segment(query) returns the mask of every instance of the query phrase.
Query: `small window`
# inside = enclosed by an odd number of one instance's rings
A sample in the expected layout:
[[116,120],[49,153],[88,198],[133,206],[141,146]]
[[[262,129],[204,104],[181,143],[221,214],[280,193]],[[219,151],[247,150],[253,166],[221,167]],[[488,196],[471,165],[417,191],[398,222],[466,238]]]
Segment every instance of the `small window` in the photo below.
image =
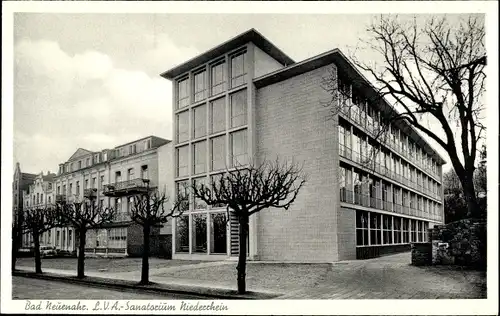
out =
[[248,91],[245,90],[232,94],[230,98],[231,102],[231,127],[236,127],[244,125],[247,123],[247,92]]
[[207,96],[207,80],[206,71],[202,71],[194,75],[194,101],[197,102],[202,100],[206,98]]
[[147,165],[143,165],[142,167],[141,165],[141,175],[142,179],[149,179],[148,167]]

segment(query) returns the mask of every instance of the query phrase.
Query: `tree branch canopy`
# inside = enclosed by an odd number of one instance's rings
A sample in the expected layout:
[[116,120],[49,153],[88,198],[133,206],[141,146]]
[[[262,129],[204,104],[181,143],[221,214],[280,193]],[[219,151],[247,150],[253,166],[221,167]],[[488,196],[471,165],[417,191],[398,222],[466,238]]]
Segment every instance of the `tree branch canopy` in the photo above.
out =
[[[446,151],[466,193],[471,200],[470,205],[474,206],[474,187],[472,180],[476,164],[478,145],[485,127],[481,121],[484,108],[482,102],[484,96],[486,76],[484,72],[487,60],[485,45],[484,17],[477,15],[471,15],[467,18],[462,18],[454,25],[445,17],[428,19],[423,22],[416,17],[410,22],[403,22],[396,16],[383,16],[368,27],[371,40],[366,42],[367,47],[380,56],[381,64],[361,62],[353,55],[353,62],[356,67],[373,78],[377,96],[366,99],[366,108],[373,106],[380,102],[387,103],[384,97],[389,96],[400,111],[381,111],[381,135],[387,133],[388,126],[397,121],[404,121],[432,139]],[[352,113],[360,107],[354,100],[355,87],[367,86],[366,82],[351,80],[339,69],[338,73],[333,73],[325,79],[324,89],[331,93],[332,98],[326,105],[330,107],[332,116],[342,113]],[[423,118],[429,118],[438,123],[431,128],[421,123]],[[365,105],[361,104],[362,110]]]
[[194,196],[209,205],[226,205],[237,217],[247,217],[266,208],[279,208],[288,209],[296,199],[299,192],[306,180],[301,167],[294,163],[281,162],[277,159],[273,162],[266,161],[259,165],[252,164],[247,167],[238,167],[233,171],[228,171],[221,176],[214,180],[209,185],[203,184],[193,184],[192,189]]

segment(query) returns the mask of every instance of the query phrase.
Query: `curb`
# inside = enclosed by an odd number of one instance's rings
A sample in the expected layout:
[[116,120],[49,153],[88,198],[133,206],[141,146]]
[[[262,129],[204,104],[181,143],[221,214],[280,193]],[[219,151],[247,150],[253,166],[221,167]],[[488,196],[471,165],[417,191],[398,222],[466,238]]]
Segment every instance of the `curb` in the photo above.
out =
[[244,294],[239,294],[233,290],[192,286],[188,286],[171,284],[153,283],[149,285],[142,285],[133,281],[87,276],[81,280],[75,276],[67,276],[51,273],[47,273],[37,274],[31,271],[21,270],[17,270],[11,273],[15,276],[65,282],[75,284],[89,284],[94,286],[110,288],[140,290],[146,292],[153,292],[179,294],[199,296],[209,299],[232,299],[255,300],[273,299],[283,295],[279,293],[273,294],[269,293],[255,292],[250,291]]

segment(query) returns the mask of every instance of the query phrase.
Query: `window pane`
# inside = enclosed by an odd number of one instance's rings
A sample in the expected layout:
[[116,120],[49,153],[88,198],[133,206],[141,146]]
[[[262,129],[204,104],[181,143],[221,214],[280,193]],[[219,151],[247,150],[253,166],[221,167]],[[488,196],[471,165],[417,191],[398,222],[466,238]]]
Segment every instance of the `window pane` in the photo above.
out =
[[225,90],[226,74],[225,67],[225,63],[221,63],[219,64],[214,66],[213,65],[211,69],[212,87],[211,91],[212,95],[214,95],[222,92]]
[[246,52],[239,55],[232,57],[231,62],[231,87],[234,87],[233,88],[246,83],[247,73],[245,62],[246,56]]
[[195,108],[194,109],[194,123],[193,121],[194,129],[194,137],[196,138],[207,135],[206,134],[206,117],[207,113],[205,105],[203,105]]
[[189,252],[189,222],[188,218],[190,218],[186,215],[178,218],[176,218],[176,241],[175,239],[176,247],[176,251],[177,253],[184,252]]
[[225,98],[221,98],[211,102],[211,132],[214,133],[225,130],[225,121],[226,123],[225,114]]
[[212,213],[211,216],[211,228],[210,245],[211,253],[223,254],[227,254],[227,224],[226,213]]
[[183,142],[189,139],[189,113],[190,112],[187,111],[177,114],[177,141],[178,143]]
[[192,233],[192,252],[203,253],[207,253],[207,214],[193,214],[192,219],[193,220],[192,225],[193,230]]
[[189,79],[185,79],[183,80],[178,82],[178,107],[176,108],[181,108],[186,106],[189,105],[189,94],[188,85]]
[[202,142],[195,143],[193,146],[193,154],[194,174],[198,174],[206,171],[206,141],[202,141]]
[[248,91],[244,90],[237,93],[231,95],[231,127],[236,127],[247,124],[247,92]]
[[225,168],[226,164],[225,157],[226,159],[225,140],[225,136],[222,136],[211,139],[211,153],[212,157],[211,158],[211,170],[220,170]]
[[207,82],[206,71],[204,71],[194,75],[194,101],[196,102],[205,99],[207,95]]
[[247,133],[246,129],[241,131],[235,132],[231,134],[231,148],[232,166],[246,165],[248,163],[247,148]]
[[[205,209],[207,208],[207,204],[200,199],[196,197],[194,197],[194,209]],[[198,186],[202,185],[206,185],[206,179],[205,177],[201,177],[193,180],[193,184],[198,187]]]
[[177,177],[189,175],[188,174],[188,146],[185,146],[177,148],[177,158],[176,156],[177,162]]

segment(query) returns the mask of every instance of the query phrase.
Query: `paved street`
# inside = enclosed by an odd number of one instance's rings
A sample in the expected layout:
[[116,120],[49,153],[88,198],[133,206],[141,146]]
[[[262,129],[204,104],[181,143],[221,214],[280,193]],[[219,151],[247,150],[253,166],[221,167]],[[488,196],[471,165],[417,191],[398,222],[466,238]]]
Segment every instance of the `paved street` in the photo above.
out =
[[100,300],[156,300],[179,299],[204,299],[201,297],[172,294],[164,294],[152,292],[139,292],[136,290],[129,290],[107,289],[100,287],[94,287],[71,284],[63,282],[43,280],[24,277],[13,277],[13,282],[12,291],[13,299],[69,299],[73,300],[77,299]]

